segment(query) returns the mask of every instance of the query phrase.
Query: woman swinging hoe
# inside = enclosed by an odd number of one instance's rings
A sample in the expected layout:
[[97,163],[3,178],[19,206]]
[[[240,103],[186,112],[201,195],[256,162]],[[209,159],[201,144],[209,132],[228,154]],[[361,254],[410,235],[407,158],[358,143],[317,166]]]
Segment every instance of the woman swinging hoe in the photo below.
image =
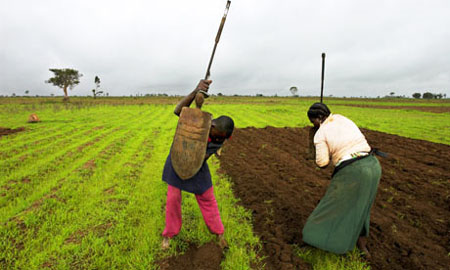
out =
[[314,137],[315,155],[315,163],[321,168],[326,167],[331,161],[335,167],[330,184],[324,196],[307,220],[303,230],[303,241],[315,247],[338,254],[342,254],[352,250],[357,245],[365,253],[366,257],[371,257],[366,247],[366,238],[369,233],[370,211],[375,198],[381,174],[381,167],[371,148],[355,123],[342,115],[332,114],[327,106],[322,103],[315,103],[310,108],[307,114],[316,131]]
[[[173,112],[180,117],[175,138],[165,164],[162,178],[168,185],[166,205],[166,222],[163,234],[162,249],[169,249],[170,239],[176,236],[180,231],[182,224],[181,201],[183,191],[195,194],[199,206],[205,222],[210,232],[216,235],[220,248],[227,248],[228,244],[224,237],[224,228],[214,194],[210,171],[208,167],[207,160],[212,154],[216,154],[226,140],[230,138],[234,129],[234,122],[229,116],[222,116],[211,120],[211,115],[200,111],[210,85],[213,81],[209,80],[211,65],[225,22],[231,1],[228,0],[216,37],[215,43],[204,80],[200,80],[195,90],[181,100]],[[188,111],[189,107],[194,100],[198,109]]]
[[[172,151],[168,156],[165,163],[162,178],[162,180],[168,184],[166,207],[165,227],[163,233],[162,249],[168,249],[170,244],[170,239],[176,236],[180,232],[182,225],[182,214],[181,210],[182,192],[183,191],[195,194],[196,199],[206,224],[210,232],[216,235],[220,247],[223,248],[229,247],[224,237],[224,227],[220,215],[218,206],[214,194],[212,180],[207,161],[211,155],[216,154],[226,140],[230,138],[234,129],[234,122],[229,116],[220,116],[210,122],[211,126],[207,135],[208,141],[204,149],[196,149],[205,153],[199,170],[194,172],[194,175],[186,179],[182,177],[175,171],[171,157]],[[179,117],[183,108],[189,107],[200,91],[207,92],[212,80],[201,80],[195,90],[181,100],[175,109],[174,113]],[[191,150],[192,146],[186,148]]]

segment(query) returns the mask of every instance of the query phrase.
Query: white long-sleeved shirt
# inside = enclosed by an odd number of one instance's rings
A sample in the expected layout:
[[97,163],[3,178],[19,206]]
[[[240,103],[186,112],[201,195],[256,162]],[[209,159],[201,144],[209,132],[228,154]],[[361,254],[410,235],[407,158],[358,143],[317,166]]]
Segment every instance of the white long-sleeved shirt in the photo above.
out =
[[369,152],[371,149],[364,136],[354,122],[344,116],[337,114],[330,114],[328,117],[320,126],[314,137],[314,143],[316,150],[316,164],[320,167],[328,165],[331,159],[334,166],[345,156],[357,152]]

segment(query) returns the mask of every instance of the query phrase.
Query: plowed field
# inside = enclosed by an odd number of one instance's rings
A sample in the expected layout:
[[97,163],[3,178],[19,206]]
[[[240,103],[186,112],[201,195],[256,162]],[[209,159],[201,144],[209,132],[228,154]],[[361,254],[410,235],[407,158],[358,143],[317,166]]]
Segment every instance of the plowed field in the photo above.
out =
[[[375,203],[372,209],[370,235],[368,241],[368,248],[373,258],[368,262],[373,269],[447,269],[450,264],[450,221],[450,146],[367,130],[362,130],[371,146],[390,154],[388,158],[379,157],[383,171]],[[317,169],[312,161],[307,159],[306,155],[308,132],[308,128],[278,128],[268,127],[263,129],[251,128],[237,129],[225,147],[221,157],[221,170],[232,178],[234,192],[244,206],[252,211],[254,230],[262,240],[266,269],[296,269],[304,264],[295,254],[292,244],[303,245],[301,232],[307,218],[326,191],[331,175],[331,168],[324,170]]]

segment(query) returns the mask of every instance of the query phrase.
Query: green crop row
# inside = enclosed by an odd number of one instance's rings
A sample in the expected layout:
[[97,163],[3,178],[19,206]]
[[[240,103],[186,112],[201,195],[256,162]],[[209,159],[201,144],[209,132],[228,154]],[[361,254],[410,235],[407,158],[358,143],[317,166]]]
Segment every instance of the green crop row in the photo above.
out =
[[[4,137],[0,140],[5,147],[2,152],[0,211],[0,239],[0,269],[39,269],[47,267],[58,269],[154,269],[158,267],[157,261],[187,247],[188,243],[199,244],[212,240],[212,236],[204,224],[194,196],[184,194],[183,205],[184,226],[181,233],[174,241],[170,251],[162,252],[160,248],[161,234],[164,224],[164,208],[167,185],[161,181],[162,167],[170,146],[177,120],[173,114],[171,106],[147,106],[109,107],[102,106],[88,109],[80,109],[79,115],[72,110],[52,112],[45,108],[37,112],[44,121],[34,125],[26,125],[26,132]],[[226,235],[231,247],[223,263],[224,269],[249,268],[250,263],[256,260],[257,239],[251,229],[250,214],[245,209],[236,206],[236,199],[232,196],[229,179],[215,177],[215,191],[225,226],[229,229]],[[216,159],[210,167],[214,175],[218,164]]]

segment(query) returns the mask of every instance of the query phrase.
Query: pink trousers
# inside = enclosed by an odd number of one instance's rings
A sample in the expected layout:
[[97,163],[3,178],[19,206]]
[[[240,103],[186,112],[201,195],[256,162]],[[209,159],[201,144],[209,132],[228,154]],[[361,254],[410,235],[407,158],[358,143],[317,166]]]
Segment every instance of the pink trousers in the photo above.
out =
[[[166,224],[162,236],[171,238],[177,235],[181,229],[182,224],[181,201],[182,197],[181,194],[181,190],[173,186],[168,185],[166,208]],[[213,186],[200,195],[195,195],[197,201],[205,222],[211,233],[216,234],[224,234],[224,227],[221,220],[216,200],[213,191]]]

